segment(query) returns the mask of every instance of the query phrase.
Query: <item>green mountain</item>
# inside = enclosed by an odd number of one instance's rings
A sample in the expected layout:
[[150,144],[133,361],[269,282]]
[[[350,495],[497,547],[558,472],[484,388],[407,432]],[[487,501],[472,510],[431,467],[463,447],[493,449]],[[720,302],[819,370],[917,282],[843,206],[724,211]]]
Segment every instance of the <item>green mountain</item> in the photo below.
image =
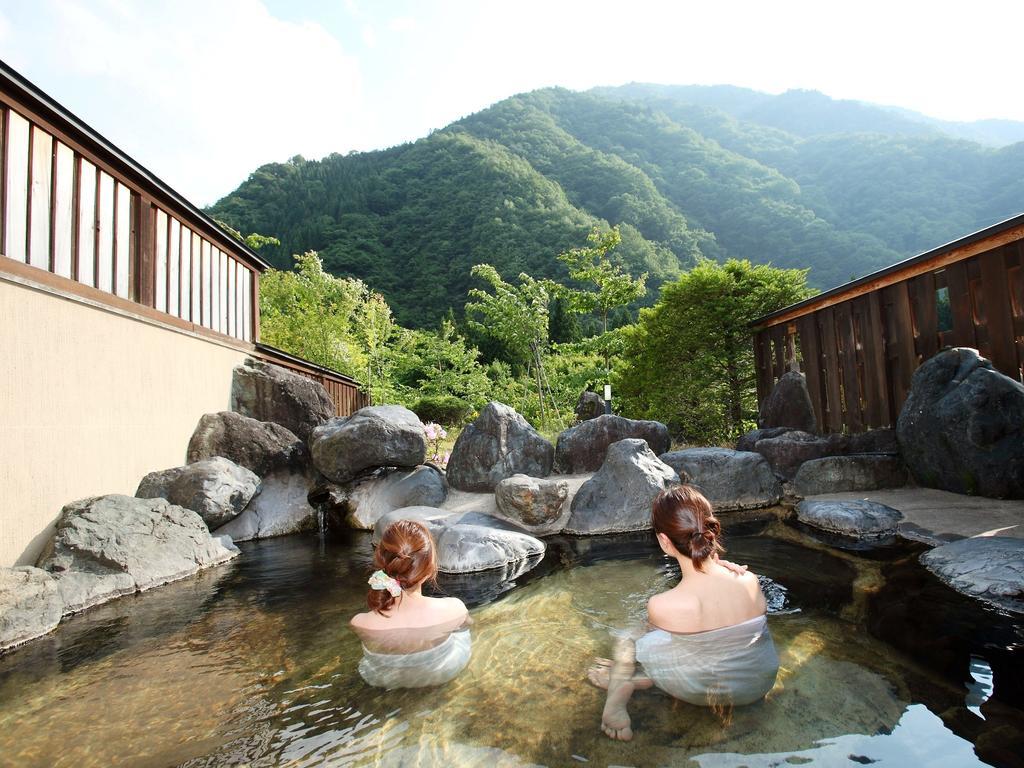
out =
[[413,143],[381,151],[261,166],[235,191],[211,207],[210,213],[241,231],[275,234],[283,243],[264,255],[278,267],[290,266],[290,254],[316,249],[330,272],[359,277],[384,294],[403,325],[433,326],[450,308],[463,308],[472,265],[488,261],[509,279],[524,270],[534,276],[565,277],[555,254],[584,243],[586,233],[596,224],[620,225],[624,237],[619,256],[633,273],[649,272],[651,292],[702,256],[718,259],[734,256],[785,267],[809,267],[811,283],[825,289],[1024,210],[1024,143],[996,149],[949,137],[943,131],[887,109],[800,91],[776,97],[727,86],[712,88],[632,85],[583,93],[551,88],[514,96]]

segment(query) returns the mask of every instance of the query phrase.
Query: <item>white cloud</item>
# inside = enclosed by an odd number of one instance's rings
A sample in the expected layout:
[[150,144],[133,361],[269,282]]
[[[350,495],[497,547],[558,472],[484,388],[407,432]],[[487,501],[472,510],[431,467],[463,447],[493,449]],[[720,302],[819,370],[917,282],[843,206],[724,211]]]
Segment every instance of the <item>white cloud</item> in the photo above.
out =
[[[180,0],[172,4],[104,2],[87,5],[79,0],[48,0],[43,25],[47,34],[27,36],[25,43],[36,47],[32,54],[19,50],[15,58],[33,62],[46,61],[46,80],[37,84],[194,202],[203,205],[230,191],[258,165],[300,153],[310,158],[365,145],[369,133],[362,108],[361,75],[358,64],[323,27],[310,22],[294,23],[274,18],[259,0]],[[82,100],[73,84],[88,81],[89,101]],[[49,82],[61,83],[61,91],[51,90]]]

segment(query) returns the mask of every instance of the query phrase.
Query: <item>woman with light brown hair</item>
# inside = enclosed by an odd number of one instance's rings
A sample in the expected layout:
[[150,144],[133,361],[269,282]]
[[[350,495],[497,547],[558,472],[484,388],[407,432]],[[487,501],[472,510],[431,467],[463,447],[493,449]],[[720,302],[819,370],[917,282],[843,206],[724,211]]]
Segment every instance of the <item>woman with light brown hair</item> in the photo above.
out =
[[[682,579],[674,588],[651,598],[648,603],[649,631],[634,642],[621,642],[612,661],[600,660],[589,672],[591,681],[609,691],[601,721],[603,731],[613,739],[628,740],[633,737],[627,704],[635,690],[656,686],[674,697],[692,704],[721,708],[752,703],[763,698],[774,685],[779,663],[766,620],[766,603],[756,575],[717,559],[724,550],[721,543],[721,526],[705,496],[690,485],[678,485],[662,491],[652,504],[652,526],[662,551],[679,563]],[[637,675],[637,661],[643,672]]]
[[362,641],[364,654],[358,670],[367,683],[376,687],[393,688],[423,687],[443,684],[454,678],[468,663],[471,651],[468,623],[468,611],[460,599],[452,597],[430,597],[422,594],[423,583],[433,583],[438,572],[433,538],[425,525],[417,521],[397,520],[386,528],[375,548],[374,563],[377,569],[368,580],[370,587],[367,598],[369,611],[355,615],[349,623]]

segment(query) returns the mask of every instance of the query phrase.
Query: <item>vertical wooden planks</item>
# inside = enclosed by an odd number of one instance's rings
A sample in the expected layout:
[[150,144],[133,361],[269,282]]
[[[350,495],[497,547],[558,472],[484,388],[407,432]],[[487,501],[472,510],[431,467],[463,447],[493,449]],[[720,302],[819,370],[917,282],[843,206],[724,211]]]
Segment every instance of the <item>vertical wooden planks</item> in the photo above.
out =
[[773,386],[786,372],[786,329],[782,324],[771,327],[770,332],[772,344],[772,353],[773,365],[772,369],[773,379]]
[[843,423],[842,398],[840,380],[840,368],[834,318],[834,307],[827,307],[816,313],[819,325],[819,337],[821,344],[821,355],[824,363],[823,372],[825,379],[824,383],[826,414],[826,423],[828,432],[841,432]]
[[887,362],[885,333],[881,305],[881,298],[878,291],[867,294],[865,311],[866,327],[863,337],[865,369],[865,380],[867,384],[867,396],[869,398],[868,423],[873,428],[887,427],[895,423],[895,417],[890,406],[888,379],[889,373]]
[[891,349],[894,357],[893,378],[893,406],[896,413],[902,407],[910,387],[911,377],[918,364],[913,331],[913,321],[906,281],[885,287],[884,292],[891,312],[889,325]]
[[976,347],[977,344],[966,262],[962,261],[948,265],[945,271],[953,323],[952,338],[953,345],[957,346]]
[[757,394],[759,403],[767,397],[771,390],[772,384],[770,343],[768,332],[765,328],[756,332],[753,339],[754,349],[755,371]]
[[818,336],[818,329],[814,314],[808,314],[799,318],[797,323],[802,361],[801,367],[804,373],[809,394],[819,432],[824,429],[825,419],[824,395],[822,385],[820,343]]
[[978,256],[979,261],[991,360],[995,368],[1011,378],[1019,379],[1020,374],[1015,342],[1008,279],[1008,272],[1004,257],[1006,247],[987,251]]
[[927,360],[936,354],[939,348],[935,279],[933,273],[927,273],[917,277],[910,281],[910,291],[913,298],[913,307],[915,326],[917,330],[916,349],[922,360]]
[[843,390],[844,414],[844,423],[851,432],[863,432],[863,420],[860,388],[857,373],[857,351],[853,323],[851,302],[847,301],[836,305],[835,310],[836,333],[840,349],[839,361],[841,368],[841,379]]

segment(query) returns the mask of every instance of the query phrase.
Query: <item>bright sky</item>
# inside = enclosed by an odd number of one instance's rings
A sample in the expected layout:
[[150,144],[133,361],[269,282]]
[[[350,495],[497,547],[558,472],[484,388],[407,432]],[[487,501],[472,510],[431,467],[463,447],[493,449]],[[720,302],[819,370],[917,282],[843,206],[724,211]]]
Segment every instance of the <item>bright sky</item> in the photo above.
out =
[[135,0],[0,0],[0,57],[192,201],[204,206],[232,190],[259,165],[301,154],[308,158],[381,148],[410,141],[513,94],[552,85],[578,89],[636,81],[681,84],[734,84],[774,93],[793,88],[817,89],[831,96],[901,106],[948,120],[1024,119],[1020,77],[1024,4],[1016,0],[861,0],[841,3],[834,0],[619,0]]

